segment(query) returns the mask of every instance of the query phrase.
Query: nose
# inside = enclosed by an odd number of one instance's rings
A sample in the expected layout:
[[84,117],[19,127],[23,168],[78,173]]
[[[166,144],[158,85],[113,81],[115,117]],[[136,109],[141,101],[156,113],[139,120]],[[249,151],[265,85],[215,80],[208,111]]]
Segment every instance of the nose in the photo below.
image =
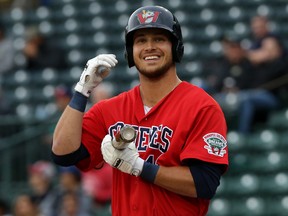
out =
[[148,50],[146,51],[150,50],[154,50],[155,48],[155,42],[154,44],[153,40],[147,40],[146,47],[145,45],[145,50]]

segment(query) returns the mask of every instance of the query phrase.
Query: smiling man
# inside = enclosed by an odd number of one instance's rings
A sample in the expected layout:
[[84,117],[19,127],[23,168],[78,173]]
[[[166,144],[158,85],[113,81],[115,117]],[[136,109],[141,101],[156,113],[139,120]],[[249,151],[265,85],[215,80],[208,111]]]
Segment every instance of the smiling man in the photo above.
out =
[[[130,17],[125,32],[125,42],[126,56],[129,67],[135,66],[139,72],[139,85],[110,99],[102,101],[96,104],[84,114],[86,103],[90,93],[117,63],[115,55],[109,54],[103,54],[89,60],[75,88],[75,94],[59,120],[54,135],[52,150],[52,155],[55,162],[63,166],[76,164],[79,169],[86,170],[100,168],[104,161],[114,167],[113,174],[112,215],[178,215],[203,216],[207,213],[210,200],[215,194],[222,175],[228,167],[228,153],[226,137],[227,128],[224,116],[218,104],[206,93],[201,89],[185,81],[181,81],[177,75],[176,64],[181,61],[184,49],[180,25],[175,16],[165,8],[158,6],[148,6],[137,9]],[[120,150],[114,147],[115,136],[123,126],[132,126],[137,132],[137,136],[134,142],[128,143],[126,148]],[[107,68],[106,73],[101,73],[103,66]]]

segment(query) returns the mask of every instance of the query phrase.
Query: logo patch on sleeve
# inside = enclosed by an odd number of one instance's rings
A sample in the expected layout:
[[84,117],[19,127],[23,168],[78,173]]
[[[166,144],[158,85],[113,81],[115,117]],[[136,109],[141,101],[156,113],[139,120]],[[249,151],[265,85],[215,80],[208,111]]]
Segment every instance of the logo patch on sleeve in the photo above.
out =
[[205,149],[207,149],[208,153],[213,155],[223,157],[226,152],[225,147],[227,146],[227,142],[226,140],[221,134],[217,133],[209,133],[202,137],[207,145],[204,146]]

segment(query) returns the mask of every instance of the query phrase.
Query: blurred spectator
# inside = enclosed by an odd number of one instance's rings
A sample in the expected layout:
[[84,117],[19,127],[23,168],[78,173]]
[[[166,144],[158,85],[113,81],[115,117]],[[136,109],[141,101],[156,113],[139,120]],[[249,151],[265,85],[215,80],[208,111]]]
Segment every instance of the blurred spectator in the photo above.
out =
[[80,212],[80,201],[77,193],[76,193],[72,191],[66,191],[63,195],[62,199],[62,203],[60,211],[58,216],[91,216],[92,214],[88,212]]
[[92,104],[94,104],[102,100],[107,99],[113,96],[114,94],[114,87],[111,83],[107,81],[102,81],[97,87],[96,89],[95,87],[91,93],[90,99]]
[[21,194],[16,197],[16,198],[13,205],[13,216],[47,216],[40,213],[37,206],[33,201],[32,197],[26,194]]
[[[262,65],[268,66],[272,63],[275,63],[279,64],[282,63],[286,55],[286,52],[281,40],[277,35],[269,30],[269,23],[267,17],[261,16],[256,16],[251,19],[252,43],[250,48],[247,53],[248,59],[254,64],[259,66]],[[278,67],[273,70],[277,74]],[[276,64],[273,66],[277,66]]]
[[42,107],[39,107],[36,112],[36,116],[41,116],[42,119],[47,118],[49,118],[52,122],[52,123],[48,129],[47,134],[45,134],[43,143],[48,145],[45,146],[50,149],[52,141],[53,134],[56,122],[56,121],[60,116],[68,104],[71,99],[72,95],[72,91],[68,86],[64,85],[59,85],[55,87],[54,96],[54,100],[56,107],[56,111],[52,116],[48,113],[45,112]]
[[254,65],[254,77],[255,75],[253,86],[264,88],[271,90],[273,93],[278,94],[281,89],[283,84],[280,85],[279,78],[286,74],[288,70],[287,57],[287,51],[280,37],[274,33],[269,30],[269,21],[267,17],[261,16],[256,16],[251,19],[252,43],[250,47],[247,51],[247,57]]
[[62,113],[70,101],[72,97],[72,91],[68,86],[64,85],[58,85],[55,89],[54,95],[55,97],[55,103],[57,107],[57,111],[60,113]]
[[[83,216],[91,214],[92,210],[92,208],[91,197],[83,190],[82,183],[82,175],[80,171],[77,167],[73,166],[68,166],[70,167],[59,167],[59,178],[58,193],[57,200],[56,215],[61,215],[62,212],[63,214],[63,209],[65,209],[66,213],[71,210],[68,206],[69,203],[69,206],[72,200],[74,202],[77,201],[77,205],[73,207],[77,208],[77,216]],[[74,197],[78,199],[71,199],[71,198],[70,194],[74,194],[72,198]]]
[[[224,55],[222,60],[216,59],[218,60],[208,64],[209,69],[210,73],[207,77],[208,88],[225,113],[228,115],[235,114],[238,120],[237,130],[242,133],[250,133],[255,120],[256,114],[260,111],[264,111],[266,112],[275,109],[279,106],[279,101],[276,95],[275,95],[270,91],[258,85],[259,78],[257,73],[259,73],[255,66],[247,57],[246,52],[242,47],[240,43],[240,39],[233,34],[229,34],[224,37],[222,42],[223,46],[223,53]],[[269,82],[268,75],[265,80]],[[265,71],[263,71],[263,77],[265,77]]]
[[28,174],[29,179],[28,180],[30,187],[32,191],[32,196],[31,196],[34,202],[38,207],[39,211],[42,215],[49,216],[53,216],[54,212],[53,211],[56,205],[56,193],[54,190],[54,186],[53,181],[56,175],[56,171],[54,165],[48,161],[44,161],[40,160],[42,161],[38,161],[31,165],[28,169]]
[[[110,211],[111,198],[112,190],[112,167],[105,163],[101,169],[97,169],[88,171],[82,173],[83,178],[83,187],[87,194],[88,194],[93,198],[94,210],[97,215],[101,215],[106,213]],[[114,92],[114,88],[112,84],[106,81],[101,83],[95,88],[94,88],[91,94],[90,99],[92,105],[102,100],[108,99],[113,96]]]
[[15,50],[13,46],[13,43],[12,38],[8,37],[6,33],[4,25],[0,23],[0,64],[0,78],[1,76],[1,75],[8,72],[12,70],[15,65],[14,64],[14,60]]
[[83,188],[88,195],[93,199],[93,210],[95,211],[96,215],[102,215],[99,213],[104,212],[109,212],[110,210],[111,199],[112,191],[112,167],[105,163],[101,169],[90,170],[90,171],[82,173],[83,177]]
[[66,55],[63,49],[55,45],[55,41],[51,41],[46,37],[38,31],[37,27],[32,26],[27,28],[26,35],[26,43],[23,52],[26,59],[26,69],[30,70],[41,69],[48,67],[58,69],[63,69],[67,67]]
[[206,71],[206,79],[205,83],[202,87],[211,94],[214,94],[222,92],[235,92],[242,89],[246,89],[250,88],[252,78],[251,73],[253,73],[253,66],[250,61],[246,58],[246,54],[245,50],[241,47],[241,39],[236,33],[230,32],[225,34],[222,39],[223,55],[218,58],[213,59],[208,61],[210,62],[205,65],[204,71]]

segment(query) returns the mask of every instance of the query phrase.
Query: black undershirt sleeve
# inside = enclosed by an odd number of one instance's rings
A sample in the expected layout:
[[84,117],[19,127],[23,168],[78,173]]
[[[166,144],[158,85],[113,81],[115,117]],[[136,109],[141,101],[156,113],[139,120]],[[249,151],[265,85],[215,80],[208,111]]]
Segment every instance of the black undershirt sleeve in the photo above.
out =
[[86,158],[89,157],[89,153],[88,151],[82,143],[81,143],[80,147],[75,151],[71,153],[64,155],[57,155],[52,152],[54,151],[51,151],[51,155],[52,159],[57,165],[64,166],[71,166],[76,164],[81,160]]
[[210,163],[198,160],[194,160],[191,162],[189,162],[189,165],[190,171],[193,177],[196,189],[198,199],[199,198],[208,199],[212,199],[216,192],[217,188],[220,184],[220,178],[224,171],[224,165]]

